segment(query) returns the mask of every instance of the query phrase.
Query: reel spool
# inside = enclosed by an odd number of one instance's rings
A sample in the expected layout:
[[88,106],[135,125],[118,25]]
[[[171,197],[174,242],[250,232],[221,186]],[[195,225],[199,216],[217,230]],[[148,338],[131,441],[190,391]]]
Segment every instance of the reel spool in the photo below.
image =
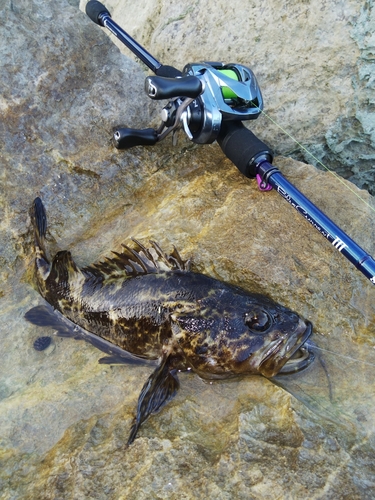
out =
[[[191,135],[190,139],[194,142],[202,144],[213,143],[217,138],[221,128],[222,121],[244,120],[257,119],[263,108],[263,101],[260,89],[255,76],[251,69],[240,64],[206,63],[193,63],[185,66],[183,74],[195,76],[201,80],[204,90],[197,99],[197,104],[190,105],[190,110],[193,105],[201,107],[201,127],[194,131],[189,128]],[[188,132],[184,126],[185,131],[189,137]]]

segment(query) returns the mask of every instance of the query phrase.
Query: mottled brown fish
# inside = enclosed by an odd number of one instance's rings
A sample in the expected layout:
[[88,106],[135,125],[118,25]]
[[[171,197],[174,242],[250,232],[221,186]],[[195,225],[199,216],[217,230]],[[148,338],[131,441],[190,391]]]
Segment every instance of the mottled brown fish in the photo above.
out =
[[46,215],[41,199],[36,197],[32,211],[32,219],[35,233],[36,271],[39,291],[56,312],[42,306],[33,309],[25,315],[31,323],[55,326],[67,334],[80,335],[112,355],[109,362],[125,361],[140,358],[157,361],[156,368],[143,386],[138,402],[137,414],[127,444],[132,443],[141,424],[174,397],[179,387],[177,371],[190,369],[205,379],[225,378],[245,374],[260,374],[266,377],[272,377],[281,372],[298,371],[311,362],[314,356],[302,347],[312,332],[311,323],[303,320],[295,313],[263,296],[248,293],[242,289],[189,270],[189,263],[182,260],[176,249],[169,255],[165,254],[154,241],[151,250],[134,240],[135,249],[124,245],[124,252],[102,262],[80,269],[75,264],[69,251],[59,251],[50,263],[47,257],[44,240],[46,231]]

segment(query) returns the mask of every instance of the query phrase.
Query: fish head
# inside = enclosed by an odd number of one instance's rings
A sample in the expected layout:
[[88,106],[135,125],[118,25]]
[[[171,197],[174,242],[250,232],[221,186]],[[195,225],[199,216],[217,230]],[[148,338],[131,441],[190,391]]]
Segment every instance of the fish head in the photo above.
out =
[[241,317],[243,324],[242,346],[243,355],[247,352],[248,357],[241,361],[243,368],[253,373],[259,373],[268,378],[282,372],[286,373],[298,371],[306,366],[314,359],[307,348],[302,348],[312,333],[312,323],[301,318],[298,314],[287,308],[261,297],[253,300],[242,300],[243,303]]
[[312,325],[291,310],[261,295],[250,294],[240,289],[226,285],[212,293],[200,303],[199,314],[187,314],[179,318],[180,326],[195,339],[194,346],[194,354],[198,355],[200,362],[204,363],[205,369],[211,371],[219,376],[229,372],[233,374],[261,374],[268,378],[272,377],[280,372],[287,373],[299,371],[314,360],[308,349],[301,350],[305,342],[312,335]]
[[176,321],[180,330],[177,330],[178,346],[188,353],[189,365],[204,378],[224,378],[231,375],[250,374],[260,374],[268,378],[272,377],[281,372],[286,373],[296,372],[307,366],[314,358],[308,347],[302,347],[313,332],[311,323],[303,319],[296,313],[264,296],[249,293],[239,288],[220,283],[202,298],[191,304],[191,309],[176,311],[172,318]]

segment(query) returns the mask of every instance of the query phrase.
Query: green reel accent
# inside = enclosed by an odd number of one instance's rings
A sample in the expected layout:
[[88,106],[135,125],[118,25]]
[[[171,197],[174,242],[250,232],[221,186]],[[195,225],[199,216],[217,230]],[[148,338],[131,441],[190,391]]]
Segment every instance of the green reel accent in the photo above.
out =
[[[224,99],[236,99],[239,97],[228,87],[221,87],[221,91]],[[237,74],[234,70],[230,69],[217,70],[224,75],[229,77],[235,80],[239,81],[239,79]]]

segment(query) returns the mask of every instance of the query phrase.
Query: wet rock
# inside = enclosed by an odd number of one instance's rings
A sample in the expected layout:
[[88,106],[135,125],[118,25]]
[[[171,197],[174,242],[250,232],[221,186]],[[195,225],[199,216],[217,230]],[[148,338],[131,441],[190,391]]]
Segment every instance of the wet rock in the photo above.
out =
[[[2,178],[0,241],[0,345],[0,490],[5,498],[95,498],[99,499],[200,498],[244,498],[307,497],[364,499],[374,496],[374,441],[373,350],[375,330],[375,288],[275,192],[260,193],[253,181],[243,178],[216,145],[197,147],[182,139],[176,149],[168,141],[153,148],[140,148],[118,153],[110,143],[112,127],[121,124],[143,127],[156,120],[155,107],[143,94],[144,69],[118,51],[105,34],[79,11],[76,2],[44,2],[15,0],[1,6],[1,17],[6,30],[0,40],[2,68],[0,75],[1,96],[0,155]],[[54,337],[50,348],[37,352],[32,345],[37,338],[54,334],[24,322],[23,314],[42,300],[32,286],[32,240],[28,211],[36,194],[42,197],[47,209],[49,225],[47,237],[51,250],[70,248],[78,265],[86,265],[119,248],[131,235],[145,242],[152,237],[168,251],[174,243],[184,257],[192,257],[198,270],[253,291],[265,293],[313,321],[319,344],[335,354],[323,351],[333,390],[330,402],[327,378],[317,359],[318,375],[309,371],[288,386],[297,399],[270,381],[257,377],[206,384],[193,374],[181,374],[181,390],[174,401],[142,427],[139,437],[130,448],[125,447],[139,392],[150,371],[147,367],[98,365],[102,353],[79,341]],[[294,160],[278,157],[275,161],[288,179],[306,194],[362,246],[375,255],[373,197],[328,174]],[[233,41],[226,47],[236,61]],[[306,5],[296,4],[296,14]]]
[[[249,66],[254,70],[263,93],[266,115],[258,119],[251,127],[280,154],[288,154],[321,167],[319,161],[374,194],[375,166],[375,142],[373,110],[374,80],[374,38],[372,34],[375,21],[375,10],[372,4],[351,0],[333,5],[322,2],[309,2],[292,0],[264,2],[258,0],[253,2],[233,1],[229,10],[226,1],[207,2],[198,0],[192,4],[152,0],[137,8],[130,0],[107,0],[106,5],[118,23],[165,64],[172,64],[182,69],[186,63],[207,60],[242,63]],[[290,135],[309,150],[311,154],[299,148]],[[129,54],[129,50],[119,43],[124,53]],[[87,0],[81,0],[80,6],[83,10]]]

